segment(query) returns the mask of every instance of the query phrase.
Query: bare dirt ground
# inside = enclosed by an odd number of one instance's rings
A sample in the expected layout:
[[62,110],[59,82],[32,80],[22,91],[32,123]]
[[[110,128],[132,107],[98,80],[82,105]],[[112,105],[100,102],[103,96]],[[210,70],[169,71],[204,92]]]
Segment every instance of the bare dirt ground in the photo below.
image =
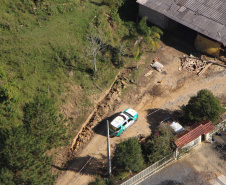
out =
[[[225,68],[213,65],[200,77],[196,75],[196,72],[189,73],[185,71],[179,70],[179,57],[190,54],[193,50],[189,48],[185,49],[186,45],[176,43],[177,41],[172,39],[170,43],[161,43],[160,49],[156,52],[152,54],[148,53],[143,55],[138,65],[145,68],[136,80],[135,84],[130,84],[128,78],[133,72],[133,70],[127,68],[122,71],[118,85],[113,85],[112,89],[106,97],[98,104],[96,109],[88,121],[89,127],[84,128],[80,137],[76,139],[76,141],[73,146],[75,150],[73,158],[68,168],[59,175],[56,184],[59,185],[67,185],[71,184],[80,185],[85,185],[94,179],[94,176],[100,168],[105,168],[107,151],[106,148],[106,119],[111,120],[115,114],[129,107],[135,109],[139,115],[139,120],[119,137],[112,138],[111,140],[112,152],[116,144],[127,138],[140,135],[138,134],[149,135],[154,128],[158,125],[160,121],[170,116],[174,116],[183,104],[187,104],[188,100],[200,90],[203,89],[208,89],[212,91],[215,96],[219,97],[222,103],[226,104],[226,76]],[[164,65],[163,72],[159,72],[151,68],[150,64],[155,57],[159,57],[159,61]],[[82,135],[85,135],[86,130],[92,130],[94,121],[99,125],[96,129],[88,134],[90,136],[84,136],[86,142],[82,142]],[[151,70],[153,70],[152,74],[146,78],[144,75]],[[158,81],[162,81],[162,83],[158,83]],[[176,47],[171,47],[171,45]]]

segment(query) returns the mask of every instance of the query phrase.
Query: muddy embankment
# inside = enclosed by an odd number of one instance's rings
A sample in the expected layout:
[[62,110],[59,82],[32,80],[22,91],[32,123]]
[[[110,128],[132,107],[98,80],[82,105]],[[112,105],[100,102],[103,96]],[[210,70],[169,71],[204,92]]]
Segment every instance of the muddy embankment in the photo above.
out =
[[98,125],[107,115],[110,111],[115,110],[115,108],[120,100],[119,96],[124,88],[128,86],[129,80],[125,77],[134,69],[128,68],[126,68],[119,72],[119,73],[110,87],[105,96],[95,107],[93,111],[84,123],[82,127],[75,138],[73,140],[72,144],[70,148],[72,152],[76,151],[82,146],[86,143],[92,138],[94,134],[94,130]]

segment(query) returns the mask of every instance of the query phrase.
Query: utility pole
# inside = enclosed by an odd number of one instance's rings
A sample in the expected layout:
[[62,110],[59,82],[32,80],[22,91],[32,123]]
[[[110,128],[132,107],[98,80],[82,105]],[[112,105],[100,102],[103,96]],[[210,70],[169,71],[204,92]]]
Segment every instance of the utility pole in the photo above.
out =
[[109,177],[111,174],[111,166],[110,151],[110,144],[109,129],[109,122],[107,119],[107,150],[108,164],[108,171]]

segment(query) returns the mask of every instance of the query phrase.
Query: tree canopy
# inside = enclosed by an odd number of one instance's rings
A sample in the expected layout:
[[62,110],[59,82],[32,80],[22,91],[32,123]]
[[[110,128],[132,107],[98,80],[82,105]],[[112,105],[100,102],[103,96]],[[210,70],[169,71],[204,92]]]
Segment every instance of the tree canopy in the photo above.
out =
[[52,157],[46,153],[46,152],[54,147],[65,143],[68,137],[66,133],[66,128],[63,123],[63,120],[58,117],[54,102],[53,100],[48,98],[45,96],[38,96],[40,97],[35,97],[34,101],[26,104],[24,108],[24,115],[23,124],[19,126],[15,126],[11,128],[0,128],[0,149],[1,147],[0,156],[0,184],[54,184],[55,176],[51,174],[51,170]]
[[196,121],[209,120],[213,122],[217,120],[221,111],[222,111],[222,108],[218,99],[218,98],[215,97],[212,92],[206,89],[203,89],[198,92],[196,96],[192,96],[189,101],[187,105],[182,107],[182,109],[184,112],[184,117],[189,120],[193,122]]
[[172,130],[168,127],[163,127],[165,128],[161,128],[152,133],[151,137],[147,139],[147,140],[143,145],[144,151],[143,149],[144,155],[145,155],[148,162],[153,163],[154,163],[166,156],[172,153],[174,145],[173,146],[174,136]]
[[124,171],[137,171],[141,170],[144,166],[144,159],[143,159],[141,147],[137,139],[138,138],[129,138],[129,139],[124,141],[117,145],[116,149],[114,152],[114,156],[112,160],[114,166],[115,165],[117,169],[120,169]]

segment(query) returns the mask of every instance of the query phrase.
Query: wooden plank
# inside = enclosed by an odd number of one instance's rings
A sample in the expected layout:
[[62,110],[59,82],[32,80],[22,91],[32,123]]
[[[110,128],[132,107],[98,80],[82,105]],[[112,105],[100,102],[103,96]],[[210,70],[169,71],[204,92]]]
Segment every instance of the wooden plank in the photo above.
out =
[[151,70],[145,74],[145,77],[147,77],[151,75],[153,71],[154,70]]
[[226,65],[220,64],[216,62],[212,61],[208,61],[207,63],[211,63],[215,65],[221,66],[222,67],[226,67]]
[[209,63],[205,66],[206,67],[202,69],[198,74],[198,76],[201,76],[212,64],[213,63]]

